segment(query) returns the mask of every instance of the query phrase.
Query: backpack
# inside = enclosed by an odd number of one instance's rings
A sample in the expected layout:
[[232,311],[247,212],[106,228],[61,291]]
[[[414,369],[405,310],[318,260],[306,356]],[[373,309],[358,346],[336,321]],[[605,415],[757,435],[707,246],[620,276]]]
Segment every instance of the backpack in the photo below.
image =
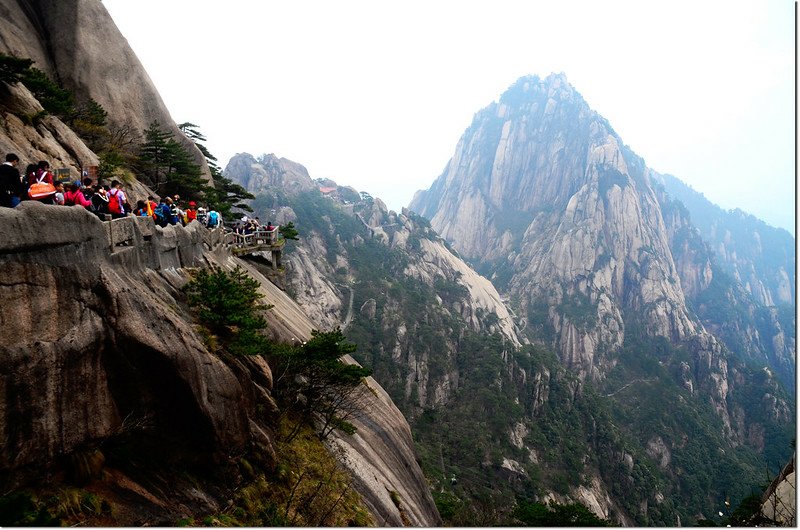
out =
[[157,224],[161,226],[165,226],[168,222],[169,208],[166,204],[162,203],[155,208],[154,212]]
[[96,193],[92,196],[91,201],[91,211],[99,214],[103,214],[107,213],[107,201],[103,200],[101,195]]
[[207,226],[210,227],[216,227],[218,223],[218,214],[216,211],[212,211],[208,213],[208,221]]
[[69,191],[64,194],[64,205],[69,206],[75,205],[75,196],[73,192]]
[[109,198],[108,209],[110,213],[115,214],[122,214],[122,207],[119,200],[118,196],[119,190],[115,188],[109,192]]

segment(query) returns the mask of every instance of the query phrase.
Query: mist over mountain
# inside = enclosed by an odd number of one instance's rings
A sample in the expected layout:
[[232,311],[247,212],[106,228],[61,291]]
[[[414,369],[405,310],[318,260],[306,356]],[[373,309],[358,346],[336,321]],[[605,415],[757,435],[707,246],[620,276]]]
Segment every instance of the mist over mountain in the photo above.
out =
[[693,224],[710,247],[722,268],[744,287],[759,304],[769,306],[795,303],[795,239],[785,229],[773,227],[740,209],[726,211],[713,203],[674,176],[667,174],[653,174],[656,185],[660,184],[669,195],[683,204],[689,213]]

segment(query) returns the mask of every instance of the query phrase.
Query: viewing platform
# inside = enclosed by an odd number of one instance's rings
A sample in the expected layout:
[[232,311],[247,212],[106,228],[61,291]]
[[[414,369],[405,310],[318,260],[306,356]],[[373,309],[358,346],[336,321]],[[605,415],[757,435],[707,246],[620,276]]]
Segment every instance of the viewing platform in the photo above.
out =
[[239,256],[259,252],[270,252],[272,256],[272,268],[276,269],[281,266],[280,262],[281,258],[282,250],[285,244],[285,240],[276,226],[271,230],[262,227],[250,233],[239,233],[226,228],[223,241],[230,249],[235,256]]

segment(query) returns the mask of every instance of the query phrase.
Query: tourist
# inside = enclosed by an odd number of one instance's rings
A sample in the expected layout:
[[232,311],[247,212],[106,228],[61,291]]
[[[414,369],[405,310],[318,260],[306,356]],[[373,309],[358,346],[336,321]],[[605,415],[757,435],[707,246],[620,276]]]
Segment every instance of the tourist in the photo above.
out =
[[188,207],[185,211],[186,220],[186,224],[190,223],[197,219],[197,214],[196,205],[195,201],[191,201],[188,203]]
[[56,205],[65,205],[64,186],[62,182],[57,182],[54,187],[55,187],[55,192],[53,198],[53,203]]
[[150,194],[147,198],[146,204],[147,214],[152,217],[157,222],[156,211],[159,203],[155,202],[155,197]]
[[135,209],[133,210],[133,214],[138,217],[139,216],[145,217],[149,216],[147,206],[144,200],[138,200]]
[[37,164],[28,164],[26,168],[25,175],[22,182],[27,183],[28,187],[36,182],[36,178]]
[[206,223],[206,228],[215,228],[221,226],[223,222],[222,217],[216,210],[212,209],[208,212]]
[[33,183],[29,181],[30,186],[31,185],[37,182],[43,182],[54,186],[54,180],[51,172],[50,171],[50,164],[46,161],[43,160],[38,163],[33,179]]
[[91,210],[95,214],[102,219],[104,215],[109,213],[108,207],[109,199],[105,186],[98,184],[95,188],[95,192],[92,197],[91,201],[92,205]]
[[160,202],[154,211],[155,215],[156,224],[161,227],[165,227],[169,224],[170,220],[170,210],[168,202],[171,202],[171,198],[167,197],[165,198],[161,198]]
[[121,188],[121,183],[117,180],[112,180],[111,188],[108,193],[108,209],[112,216],[112,218],[120,218],[127,215],[127,198]]
[[64,195],[64,204],[68,206],[77,205],[86,208],[90,208],[92,204],[91,200],[87,199],[81,187],[76,182],[69,185],[69,190]]
[[184,211],[181,205],[182,203],[180,196],[176,193],[172,198],[172,203],[171,207],[173,212],[174,210],[176,217],[176,225],[179,221],[183,225],[185,225],[184,215]]
[[16,168],[19,164],[19,159],[17,155],[9,152],[6,156],[6,161],[0,167],[0,206],[13,208],[20,202],[20,198],[24,192],[24,188],[22,182],[19,170]]
[[44,204],[53,204],[54,198],[56,191],[53,182],[53,177],[49,170],[49,163],[46,161],[40,161],[34,170],[28,176],[29,187],[28,190],[28,197],[34,200],[37,200]]
[[85,177],[82,182],[82,186],[80,188],[81,192],[86,200],[90,202],[94,192],[94,190],[92,186],[93,182],[91,178]]
[[175,202],[171,197],[167,197],[165,202],[169,209],[169,217],[168,219],[170,224],[175,225],[180,222],[179,215],[179,210]]

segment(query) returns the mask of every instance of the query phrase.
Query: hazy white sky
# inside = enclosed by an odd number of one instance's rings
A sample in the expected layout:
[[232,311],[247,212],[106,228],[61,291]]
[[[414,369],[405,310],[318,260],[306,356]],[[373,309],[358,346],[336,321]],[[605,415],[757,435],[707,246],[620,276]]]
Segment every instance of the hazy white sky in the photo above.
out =
[[208,139],[206,144],[223,168],[236,152],[273,153],[305,165],[313,177],[328,177],[380,197],[395,211],[408,204],[416,190],[427,188],[442,171],[475,113],[496,99],[519,77],[563,72],[592,108],[607,118],[622,139],[656,171],[674,174],[724,208],[738,207],[795,233],[795,6],[793,0],[391,0],[225,0],[103,0],[105,6],[147,70],[176,121],[197,123]]

